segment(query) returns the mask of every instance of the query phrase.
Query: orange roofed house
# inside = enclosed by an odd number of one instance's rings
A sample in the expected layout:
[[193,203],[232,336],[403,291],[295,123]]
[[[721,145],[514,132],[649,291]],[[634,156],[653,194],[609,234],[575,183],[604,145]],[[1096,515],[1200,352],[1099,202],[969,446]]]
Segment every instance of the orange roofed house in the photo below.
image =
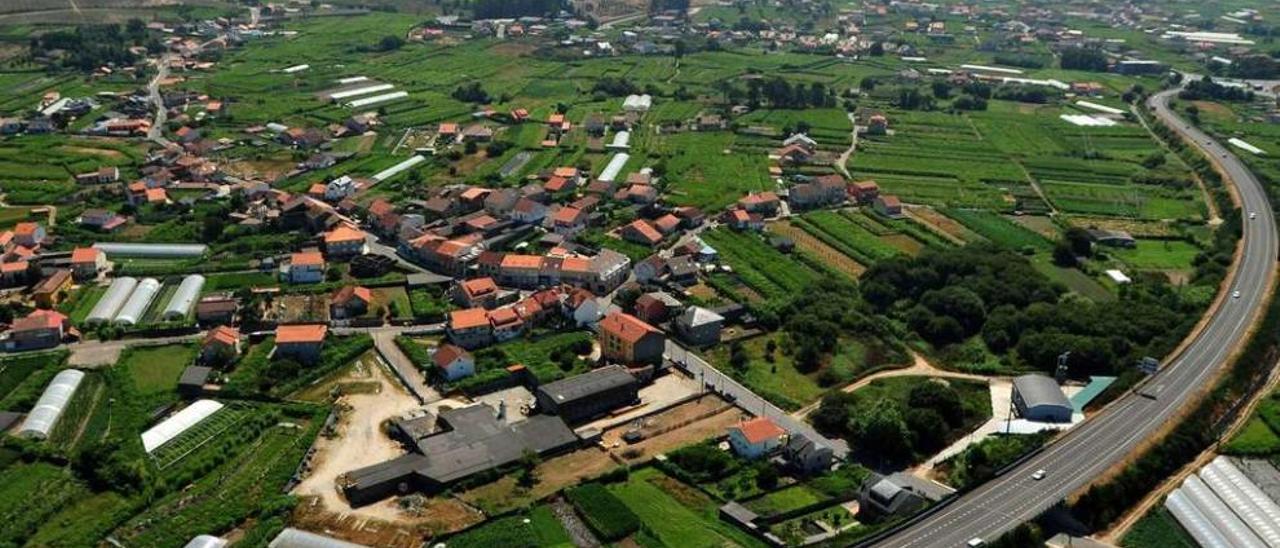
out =
[[463,348],[472,349],[481,347],[490,344],[493,340],[493,332],[489,317],[488,311],[482,308],[472,308],[450,312],[447,330],[447,335],[453,343]]
[[356,228],[344,224],[324,234],[325,250],[326,256],[331,259],[347,259],[366,253],[366,236],[364,232]]
[[314,363],[319,360],[324,340],[327,334],[327,326],[320,324],[309,324],[305,325],[286,325],[278,326],[276,330],[275,349],[275,359],[289,358],[305,364]]
[[240,333],[238,329],[223,325],[210,330],[202,342],[200,352],[200,362],[206,364],[223,364],[228,363],[240,354]]
[[729,442],[734,451],[744,458],[753,459],[763,457],[781,446],[782,440],[787,432],[767,417],[761,416],[740,423],[729,428]]
[[8,346],[14,350],[27,350],[53,347],[59,345],[70,329],[68,317],[52,310],[36,310],[27,316],[14,321],[9,333]]
[[317,251],[292,253],[289,264],[283,268],[285,278],[292,283],[317,283],[324,279],[326,264],[323,256]]
[[370,289],[360,286],[345,286],[336,291],[333,295],[330,305],[330,317],[336,319],[342,319],[358,317],[367,313],[373,301],[373,296]]
[[606,316],[599,324],[599,333],[603,356],[605,359],[629,365],[661,364],[666,340],[662,332],[649,324],[629,314],[616,312]]

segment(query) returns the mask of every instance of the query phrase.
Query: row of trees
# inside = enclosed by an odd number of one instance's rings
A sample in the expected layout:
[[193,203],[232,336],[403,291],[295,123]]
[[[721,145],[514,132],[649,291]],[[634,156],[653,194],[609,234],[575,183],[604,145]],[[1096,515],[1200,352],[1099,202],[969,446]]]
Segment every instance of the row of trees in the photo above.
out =
[[1217,83],[1206,75],[1203,79],[1187,82],[1183,90],[1179,92],[1179,98],[1185,100],[1210,100],[1233,101],[1252,101],[1254,97],[1254,92],[1246,88],[1234,86],[1225,86]]
[[726,82],[717,85],[727,101],[733,103],[746,103],[753,109],[765,105],[772,108],[785,109],[828,108],[836,106],[836,97],[822,82],[814,82],[808,85],[801,83],[793,84],[779,77],[748,80],[745,89]]

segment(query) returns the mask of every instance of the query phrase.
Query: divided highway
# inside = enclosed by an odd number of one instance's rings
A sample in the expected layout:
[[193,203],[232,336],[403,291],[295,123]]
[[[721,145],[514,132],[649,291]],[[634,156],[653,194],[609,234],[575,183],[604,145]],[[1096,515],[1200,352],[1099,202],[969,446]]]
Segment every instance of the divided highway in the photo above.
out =
[[[1277,225],[1262,185],[1235,155],[1198,129],[1179,119],[1167,106],[1176,89],[1156,94],[1147,101],[1157,116],[1221,165],[1240,197],[1244,212],[1243,252],[1224,300],[1190,344],[1150,379],[1143,391],[1154,399],[1130,393],[1064,435],[1061,439],[1013,470],[985,484],[916,523],[880,541],[876,546],[895,547],[961,547],[975,537],[990,541],[1036,516],[1087,484],[1133,452],[1138,445],[1162,427],[1225,366],[1228,356],[1244,343],[1250,327],[1259,319],[1265,304],[1265,294],[1277,261]],[[1038,481],[1031,477],[1036,470],[1046,470],[1046,476]]]

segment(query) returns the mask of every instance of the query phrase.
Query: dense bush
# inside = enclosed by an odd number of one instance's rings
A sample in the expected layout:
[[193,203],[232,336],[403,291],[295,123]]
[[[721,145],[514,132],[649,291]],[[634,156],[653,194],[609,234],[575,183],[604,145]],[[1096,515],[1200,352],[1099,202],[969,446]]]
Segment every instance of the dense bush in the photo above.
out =
[[620,540],[638,531],[641,525],[640,518],[603,486],[596,483],[589,483],[565,491],[565,495],[583,517],[586,522],[602,541],[611,542]]

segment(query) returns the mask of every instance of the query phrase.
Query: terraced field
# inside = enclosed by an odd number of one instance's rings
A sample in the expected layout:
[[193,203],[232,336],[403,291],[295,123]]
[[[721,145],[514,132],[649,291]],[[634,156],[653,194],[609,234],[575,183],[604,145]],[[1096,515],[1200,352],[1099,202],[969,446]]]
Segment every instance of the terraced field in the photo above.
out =
[[770,231],[792,239],[800,249],[810,253],[838,270],[855,278],[861,275],[866,270],[865,266],[830,246],[803,229],[799,228],[787,221],[780,221],[769,225]]

